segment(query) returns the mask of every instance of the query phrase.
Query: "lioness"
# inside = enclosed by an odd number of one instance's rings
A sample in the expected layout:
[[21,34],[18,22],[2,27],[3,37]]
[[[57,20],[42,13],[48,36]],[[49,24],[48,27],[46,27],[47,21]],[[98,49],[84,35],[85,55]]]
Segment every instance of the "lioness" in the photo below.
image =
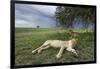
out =
[[76,32],[72,30],[69,30],[69,35],[70,33],[71,37],[76,37],[79,33],[80,32]]
[[78,55],[74,48],[77,42],[77,39],[73,39],[75,38],[72,39],[67,41],[57,40],[47,40],[46,43],[45,41],[43,45],[36,49],[31,52],[33,53],[37,53],[35,52],[41,53],[41,51],[50,47],[59,48],[60,48],[60,49],[57,55],[56,54],[56,58],[60,58],[62,55],[64,49],[68,50],[66,51],[69,51],[73,52],[77,57]]

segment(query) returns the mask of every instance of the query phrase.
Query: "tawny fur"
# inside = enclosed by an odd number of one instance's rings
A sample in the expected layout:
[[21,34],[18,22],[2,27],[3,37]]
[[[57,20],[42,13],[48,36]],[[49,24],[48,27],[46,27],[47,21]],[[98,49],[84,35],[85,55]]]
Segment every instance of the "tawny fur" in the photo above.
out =
[[79,33],[80,32],[76,32],[72,30],[69,30],[69,35],[70,33],[71,37],[76,37]]
[[65,48],[68,52],[69,51],[73,52],[77,57],[78,55],[74,48],[77,42],[77,39],[72,39],[67,41],[57,40],[47,40],[46,43],[45,41],[43,45],[36,49],[31,52],[33,53],[37,53],[35,52],[41,53],[41,51],[50,47],[59,48],[60,48],[60,49],[57,55],[56,54],[56,58],[60,58],[61,57],[64,50]]

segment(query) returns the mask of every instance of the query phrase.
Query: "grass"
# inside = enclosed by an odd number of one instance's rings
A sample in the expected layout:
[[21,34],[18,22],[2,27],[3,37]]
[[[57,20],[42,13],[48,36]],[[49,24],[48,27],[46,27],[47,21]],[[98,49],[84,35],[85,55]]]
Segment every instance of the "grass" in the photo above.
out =
[[81,34],[76,37],[77,39],[78,37],[78,43],[76,47],[75,48],[79,55],[79,57],[75,57],[75,55],[72,55],[74,54],[65,50],[61,59],[57,60],[59,59],[55,59],[57,58],[55,57],[59,50],[60,49],[49,48],[43,51],[42,53],[38,54],[37,53],[33,55],[31,52],[33,52],[31,51],[42,45],[46,40],[53,39],[65,40],[69,40],[70,39],[70,35],[66,32],[69,30],[48,29],[31,29],[33,28],[28,29],[24,28],[25,29],[17,28],[16,27],[15,38],[15,65],[36,65],[45,64],[60,63],[75,62],[79,62],[94,61],[94,48],[95,50],[94,46],[95,48],[94,43],[94,34],[91,32],[83,33],[79,33]]

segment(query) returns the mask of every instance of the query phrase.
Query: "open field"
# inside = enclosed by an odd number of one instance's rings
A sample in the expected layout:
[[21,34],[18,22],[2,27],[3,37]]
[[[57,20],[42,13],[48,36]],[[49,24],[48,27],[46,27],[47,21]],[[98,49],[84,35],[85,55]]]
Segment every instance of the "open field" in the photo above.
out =
[[94,48],[95,50],[94,46],[95,48],[94,43],[94,34],[95,33],[91,32],[84,33],[80,32],[85,30],[79,30],[80,34],[75,38],[78,38],[78,43],[76,47],[75,48],[79,55],[79,57],[77,57],[72,53],[65,50],[62,56],[63,57],[59,59],[59,60],[55,57],[59,50],[60,49],[49,48],[45,50],[41,53],[39,54],[37,53],[33,55],[32,53],[32,49],[33,50],[42,45],[46,40],[53,39],[65,40],[69,40],[70,38],[70,36],[67,31],[69,30],[53,29],[35,29],[29,28],[31,29],[23,28],[25,29],[17,28],[16,27],[15,38],[15,65],[31,65],[29,64],[34,65],[44,64],[59,63],[75,62],[76,62],[94,61]]

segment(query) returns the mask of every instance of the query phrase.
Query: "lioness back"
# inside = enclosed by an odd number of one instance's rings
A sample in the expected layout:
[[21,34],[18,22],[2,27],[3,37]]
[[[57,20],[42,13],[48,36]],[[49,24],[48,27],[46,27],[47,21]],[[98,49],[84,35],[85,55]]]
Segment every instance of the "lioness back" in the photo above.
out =
[[68,41],[56,40],[48,40],[45,42],[50,44],[50,46],[55,47],[62,47],[62,46],[66,47],[68,45]]

